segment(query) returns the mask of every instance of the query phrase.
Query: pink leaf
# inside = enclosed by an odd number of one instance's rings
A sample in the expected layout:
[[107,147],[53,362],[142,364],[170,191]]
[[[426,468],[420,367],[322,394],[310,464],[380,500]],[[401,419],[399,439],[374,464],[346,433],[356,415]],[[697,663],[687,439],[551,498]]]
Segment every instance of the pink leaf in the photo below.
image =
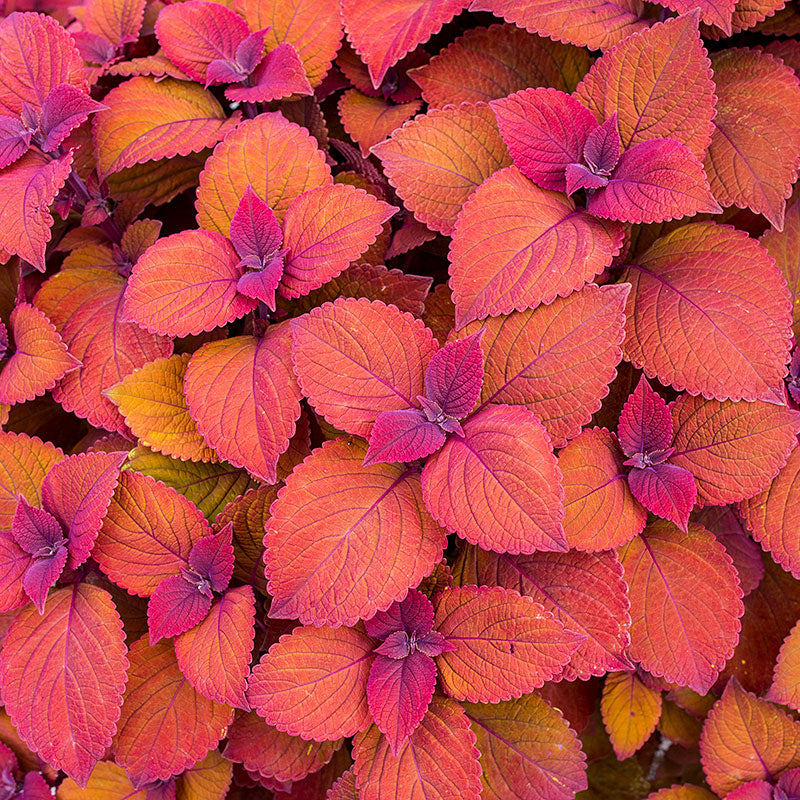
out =
[[216,592],[222,592],[227,588],[233,574],[234,562],[234,552],[232,542],[232,523],[228,523],[218,533],[202,538],[193,545],[188,561],[190,568],[208,581],[212,590]]
[[9,533],[0,533],[0,612],[12,611],[27,602],[28,598],[23,585],[25,573],[33,561],[32,556],[20,547]]
[[647,454],[668,449],[672,441],[673,429],[671,415],[666,403],[642,375],[634,392],[628,397],[620,416],[618,434],[619,443],[626,456],[631,457],[637,454]]
[[693,475],[687,469],[668,463],[662,463],[652,466],[632,469],[628,476],[629,485],[634,496],[643,506],[656,515],[673,522],[683,531],[687,530],[688,518],[696,500],[697,491]]
[[617,114],[615,110],[604,122],[590,132],[586,140],[583,151],[583,158],[587,165],[600,174],[610,173],[616,166],[620,157],[621,144],[617,126]]
[[[246,272],[238,278],[236,285],[237,291],[246,297],[259,302],[263,302],[270,310],[275,311],[276,307],[276,291],[281,281],[284,269],[284,262],[282,257],[276,257],[267,262],[263,267],[252,271]],[[247,259],[243,259],[242,264],[247,266]]]
[[440,426],[429,420],[423,412],[417,409],[382,411],[378,414],[369,437],[369,446],[364,459],[364,466],[376,463],[409,462],[425,457],[436,451],[444,444],[446,435]]
[[251,256],[255,257],[261,266],[277,255],[281,247],[283,236],[280,224],[271,209],[254,191],[252,185],[248,184],[231,222],[230,238],[236,252],[242,260]]
[[63,545],[54,547],[52,555],[48,555],[34,558],[27,570],[23,579],[23,586],[27,595],[31,599],[39,614],[43,614],[49,589],[56,583],[66,564],[68,553],[67,549]]
[[40,551],[58,547],[64,538],[64,531],[56,518],[47,511],[30,505],[24,497],[20,495],[11,526],[11,533],[14,539],[20,547],[32,556],[36,556]]
[[434,610],[429,599],[418,590],[411,589],[404,600],[394,603],[385,611],[379,611],[375,615],[365,622],[365,629],[369,635],[382,641],[393,633],[403,631],[410,635],[423,636],[433,630]]
[[211,605],[211,592],[204,592],[194,583],[180,575],[167,578],[160,583],[151,596],[148,603],[148,625],[151,645],[156,643],[162,638],[173,637],[190,629],[203,620],[207,615]]
[[42,148],[45,152],[55,151],[73,130],[86,121],[91,114],[106,109],[105,105],[94,100],[85,92],[69,84],[61,84],[50,91],[43,104],[40,125],[45,138]]
[[266,103],[295,95],[312,95],[313,90],[309,82],[302,62],[297,52],[291,43],[283,42],[269,52],[252,72],[251,78],[252,86],[238,84],[228,87],[225,92],[227,98],[234,101]]
[[4,168],[17,160],[28,151],[33,132],[29,129],[16,117],[0,116],[0,169]]
[[428,399],[436,403],[446,415],[460,419],[464,417],[472,411],[481,393],[484,369],[484,356],[481,347],[481,340],[485,331],[481,330],[445,345],[431,359],[425,373],[425,388]]

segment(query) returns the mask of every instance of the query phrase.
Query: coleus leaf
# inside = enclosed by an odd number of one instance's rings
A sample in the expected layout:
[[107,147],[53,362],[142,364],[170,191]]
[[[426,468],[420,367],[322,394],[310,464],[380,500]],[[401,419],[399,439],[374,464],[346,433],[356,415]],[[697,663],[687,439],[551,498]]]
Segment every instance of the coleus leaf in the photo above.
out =
[[629,486],[624,460],[615,436],[603,428],[586,429],[559,453],[558,463],[563,476],[565,514],[563,524],[568,545],[579,550],[598,551],[619,546],[630,540],[645,527],[648,512],[634,499]]
[[41,130],[45,138],[41,148],[46,152],[55,151],[64,141],[72,131],[87,120],[91,114],[104,110],[108,107],[94,100],[85,92],[69,84],[60,84],[52,89],[48,94],[43,103],[40,123]]
[[200,230],[186,230],[158,240],[142,255],[133,267],[125,292],[123,313],[126,319],[155,334],[177,337],[198,334],[234,321],[254,309],[258,303],[237,291],[237,282],[244,272],[230,240],[217,233]]
[[5,612],[12,611],[28,602],[30,598],[25,589],[24,582],[25,575],[33,560],[30,554],[19,546],[10,532],[0,534],[0,611]]
[[577,208],[571,199],[539,188],[530,182],[513,166],[498,172],[485,181],[469,198],[459,214],[450,248],[450,282],[456,307],[456,325],[460,327],[473,320],[550,303],[559,295],[565,296],[590,280],[612,261],[621,246],[622,230],[616,222],[598,220]]
[[70,778],[65,779],[59,786],[60,800],[117,800],[122,797],[128,800],[147,800],[147,793],[144,789],[137,791],[123,769],[112,761],[100,761],[95,766],[85,786],[81,788]]
[[348,769],[333,785],[326,796],[326,800],[359,800],[356,782],[355,773],[353,769]]
[[232,542],[232,525],[228,524],[212,535],[202,538],[194,544],[188,558],[188,563],[191,570],[209,586],[202,585],[203,589],[208,588],[219,593],[224,592],[229,584],[233,573],[234,561],[234,552]]
[[259,115],[256,119],[243,121],[215,149],[206,162],[197,192],[197,219],[199,227],[228,236],[230,232],[230,224],[248,184],[252,186],[257,195],[263,198],[280,222],[290,202],[308,189],[332,184],[331,172],[316,142],[306,129],[288,121],[278,112]]
[[427,461],[422,473],[422,489],[426,507],[441,525],[472,543],[498,552],[529,553],[535,550],[566,551],[563,527],[563,492],[560,473],[546,432],[533,413],[521,406],[491,406],[463,422],[464,436],[450,437],[441,449]]
[[20,303],[11,313],[9,324],[15,348],[0,373],[0,402],[11,404],[28,401],[50,389],[69,371],[77,368],[81,365],[68,351],[56,329],[39,309],[27,303]]
[[656,521],[620,550],[631,602],[631,643],[627,653],[652,674],[704,694],[714,683],[725,662],[732,654],[738,638],[743,607],[738,579],[730,558],[711,533],[695,523],[689,523],[687,534],[667,522]]
[[477,800],[481,795],[480,767],[478,761],[479,752],[475,747],[476,738],[461,707],[451,699],[436,695],[419,725],[396,755],[392,754],[387,740],[374,725],[354,738],[353,750],[358,795],[361,800],[375,800],[400,793],[438,800],[456,796],[465,800]]
[[261,776],[283,782],[298,781],[321,768],[330,761],[336,751],[341,745],[341,740],[333,742],[328,741],[310,744],[301,738],[284,733],[267,724],[254,712],[237,717],[226,735],[228,740],[224,753],[226,758],[242,765],[250,772],[256,772]]
[[783,230],[779,232],[770,227],[759,240],[761,244],[774,259],[786,279],[792,301],[793,317],[793,328],[795,335],[795,341],[800,340],[800,202],[794,201],[786,211]]
[[[110,595],[98,587],[82,583],[52,592],[44,615],[40,617],[32,606],[20,611],[6,636],[0,670],[3,702],[16,728],[27,743],[47,761],[65,772],[80,785],[85,785],[96,762],[102,758],[111,741],[120,712],[127,662],[122,625]],[[31,685],[37,686],[37,692],[30,694]]]
[[795,447],[785,465],[767,487],[757,495],[740,503],[738,507],[745,523],[755,538],[765,550],[769,551],[777,562],[796,577],[800,574],[800,550],[795,533],[800,515],[800,504],[797,497],[797,487],[800,480],[800,449]]
[[669,462],[690,470],[696,479],[699,504],[721,505],[748,498],[763,490],[778,473],[797,444],[797,435],[800,431],[800,413],[785,407],[757,401],[745,404],[712,400],[682,395],[671,407],[672,419],[675,428],[674,449]]
[[[238,64],[237,47],[251,34],[247,24],[238,14],[222,5],[201,0],[189,0],[179,5],[165,7],[158,16],[155,27],[155,32],[160,45],[169,59],[194,81],[208,84],[208,66],[217,60],[230,62],[234,65]],[[261,55],[263,51],[263,34],[261,40]],[[237,80],[246,77],[244,72]]]
[[[164,579],[175,575],[187,564],[192,547],[202,537],[211,535],[210,527],[197,507],[173,489],[141,473],[125,470],[120,475],[119,482],[98,535],[92,555],[106,574],[121,587],[134,594],[148,598]],[[129,566],[133,563],[138,564],[135,573]]]
[[686,533],[690,513],[696,502],[697,491],[693,475],[688,470],[671,463],[658,463],[633,469],[628,474],[628,483],[634,497],[649,511],[657,516],[671,521]]
[[[300,387],[312,406],[335,427],[360,436],[368,436],[377,416],[381,411],[407,409],[415,406],[415,398],[422,393],[424,369],[437,348],[430,331],[417,319],[379,301],[370,302],[365,299],[344,298],[326,304],[291,322],[293,338],[292,356]],[[357,395],[358,405],[352,402]]]
[[0,116],[0,169],[4,168],[16,161],[29,150],[33,132],[16,117]]
[[185,460],[204,461],[218,461],[214,450],[207,445],[197,429],[197,425],[191,417],[184,393],[184,377],[191,355],[186,353],[150,361],[124,378],[121,382],[106,390],[105,396],[116,404],[132,432],[143,445],[168,455]]
[[84,29],[88,32],[103,36],[113,45],[117,46],[137,40],[142,26],[146,3],[142,0],[87,0],[83,21]]
[[434,230],[448,235],[452,233],[459,212],[470,194],[496,171],[512,164],[506,146],[499,135],[493,113],[485,104],[461,105],[427,113],[396,129],[388,140],[374,146],[371,151],[381,160],[386,176],[415,218]]
[[284,221],[284,246],[288,251],[279,291],[284,297],[291,298],[310,292],[335,277],[367,250],[381,231],[384,223],[398,210],[365,191],[348,185],[337,184],[309,190],[293,200],[286,210]]
[[632,756],[642,747],[655,729],[662,712],[662,699],[661,692],[648,686],[638,678],[635,672],[613,672],[605,678],[601,703],[601,711],[604,724],[618,759],[623,760]]
[[446,440],[446,433],[439,425],[429,419],[425,412],[415,408],[379,412],[369,437],[369,447],[365,455],[364,466],[377,463],[410,462],[428,456],[440,448]]
[[661,5],[682,14],[687,14],[695,9],[699,11],[701,21],[707,25],[713,25],[719,28],[729,37],[732,32],[732,15],[737,4],[736,0],[662,0]]
[[434,628],[434,610],[427,596],[418,590],[412,589],[402,601],[393,603],[387,610],[378,612],[365,622],[365,630],[370,636],[383,642],[387,640],[393,633],[404,632],[416,639],[425,636]]
[[800,709],[800,676],[798,672],[798,647],[800,643],[800,624],[795,626],[782,644],[775,666],[774,678],[767,697],[771,701],[785,705],[795,710]]
[[694,155],[702,159],[714,129],[715,99],[710,63],[698,31],[699,11],[687,9],[690,13],[658,23],[652,27],[633,34],[604,54],[593,66],[576,91],[575,96],[601,122],[615,114],[623,150],[650,139],[671,138],[687,146]]
[[424,509],[419,474],[396,465],[378,464],[362,467],[366,446],[357,440],[343,438],[327,442],[294,470],[272,507],[266,535],[266,568],[272,600],[270,617],[299,619],[306,624],[352,625],[360,618],[367,618],[405,596],[407,590],[431,572],[445,545],[445,533]]
[[630,642],[627,588],[623,580],[623,569],[614,552],[582,553],[573,551],[566,553],[539,552],[529,555],[497,554],[465,544],[452,568],[459,585],[472,584],[504,587],[528,596],[541,605],[569,630],[584,637],[564,667],[560,678],[568,680],[580,679],[585,680],[608,671],[632,669],[625,651]]
[[481,796],[487,800],[501,800],[507,797],[523,798],[536,797],[545,800],[568,800],[587,786],[584,756],[576,736],[560,713],[532,692],[519,699],[488,705],[463,703],[466,715],[476,736],[482,770],[483,790]]
[[483,330],[477,332],[455,340],[447,344],[434,354],[426,369],[424,380],[427,399],[438,406],[445,415],[461,420],[472,411],[481,393],[484,370],[484,355],[481,345]]
[[205,593],[181,575],[172,575],[160,582],[151,595],[148,604],[148,627],[150,642],[154,645],[163,638],[171,638],[191,629],[207,616],[211,605],[211,592]]
[[628,398],[621,412],[617,435],[622,452],[630,459],[637,455],[653,454],[659,460],[663,460],[672,443],[673,431],[672,417],[666,403],[642,376],[635,390]]
[[784,711],[744,690],[735,679],[730,679],[721,697],[714,705],[704,725],[700,746],[701,759],[708,784],[718,795],[724,796],[748,781],[771,778],[787,769],[800,766],[800,725]]
[[342,125],[351,139],[359,145],[362,156],[367,157],[372,147],[382,142],[420,110],[422,103],[418,100],[400,104],[392,104],[380,97],[370,97],[355,89],[348,89],[341,97],[338,104],[338,110]]
[[[682,226],[660,238],[625,271],[622,279],[633,284],[627,308],[627,336],[622,346],[626,357],[649,376],[692,394],[720,400],[761,400],[783,405],[782,381],[788,361],[791,317],[785,280],[761,247],[743,232],[710,222],[700,222]],[[731,317],[719,305],[720,291],[736,303],[741,313]],[[712,361],[706,354],[713,342],[714,356]]]
[[482,346],[486,359],[481,398],[482,405],[493,404],[524,405],[537,415],[556,446],[560,447],[580,432],[580,428],[600,406],[602,398],[607,392],[622,354],[620,344],[624,335],[624,309],[629,289],[623,284],[599,287],[590,284],[564,298],[557,298],[550,304],[466,325],[457,334],[462,338],[484,329]]
[[471,702],[497,702],[520,696],[537,688],[560,672],[584,637],[567,629],[539,604],[511,589],[467,586],[443,590],[434,599],[435,617],[434,628],[454,647],[436,657],[441,687],[450,696]]
[[419,45],[425,42],[468,5],[468,0],[371,0],[359,3],[354,0],[344,0],[342,7],[342,17],[348,39],[366,64],[374,87],[378,89],[388,69]]
[[[313,90],[306,76],[301,59],[293,46],[288,41],[278,45],[268,53],[253,71],[251,77],[252,86],[233,84],[226,89],[225,94],[229,100],[266,103],[274,100],[297,95],[313,95]],[[263,37],[264,33],[260,32],[251,36],[259,35]]]
[[715,54],[712,61],[717,97],[717,112],[714,122],[715,128],[705,161],[712,192],[721,205],[745,207],[763,215],[779,230],[783,227],[785,203],[797,174],[797,158],[800,151],[800,133],[792,122],[800,111],[800,82],[791,69],[769,54],[741,48],[735,48]]
[[319,741],[332,740],[366,730],[371,721],[367,700],[367,683],[376,642],[359,629],[319,627],[297,627],[292,633],[281,637],[253,669],[247,697],[252,708],[271,725],[291,735]]
[[115,760],[124,767],[134,785],[139,787],[154,781],[167,780],[206,756],[209,750],[216,746],[233,718],[233,709],[206,698],[196,692],[178,667],[172,641],[163,641],[151,647],[146,637],[133,643],[129,651],[130,667],[121,714],[113,744]]
[[247,710],[249,706],[245,698],[254,638],[255,597],[251,586],[242,586],[226,590],[221,597],[214,599],[206,616],[199,624],[175,638],[175,651],[179,667],[194,688],[204,696],[222,703]]
[[9,222],[0,228],[0,248],[23,259],[43,273],[45,269],[45,248],[51,237],[52,218],[50,207],[57,194],[66,182],[72,167],[72,156],[69,152],[52,161],[36,151],[30,151],[0,172],[0,214]]
[[421,88],[423,98],[433,110],[449,104],[488,102],[493,99],[501,98],[528,87],[549,86],[568,93],[574,90],[591,65],[591,58],[586,50],[531,34],[513,25],[495,24],[486,28],[478,27],[469,30],[433,57],[429,63],[413,69],[409,74]]
[[238,114],[226,119],[222,107],[212,95],[197,84],[167,78],[160,81],[147,77],[134,77],[111,90],[104,99],[108,109],[96,115],[93,121],[93,132],[98,169],[103,177],[137,164],[198,152],[219,142],[238,122]]
[[52,88],[67,83],[84,90],[83,61],[70,35],[55,19],[44,14],[14,12],[5,17],[0,24],[0,106],[9,114],[16,116],[22,111],[23,103],[27,103],[38,111]]
[[278,458],[287,450],[300,414],[300,392],[291,370],[290,347],[290,329],[285,323],[268,327],[262,337],[240,336],[204,344],[191,358],[185,375],[185,392],[190,413],[204,439],[221,457],[270,483],[276,482]]
[[63,407],[97,426],[112,431],[125,431],[125,421],[115,406],[103,393],[136,369],[159,357],[169,356],[172,351],[172,342],[164,337],[148,333],[132,323],[122,321],[120,315],[126,281],[114,272],[100,268],[76,268],[58,272],[46,281],[34,298],[34,305],[49,318],[73,356],[82,362],[82,367],[66,374],[53,391],[53,396]]

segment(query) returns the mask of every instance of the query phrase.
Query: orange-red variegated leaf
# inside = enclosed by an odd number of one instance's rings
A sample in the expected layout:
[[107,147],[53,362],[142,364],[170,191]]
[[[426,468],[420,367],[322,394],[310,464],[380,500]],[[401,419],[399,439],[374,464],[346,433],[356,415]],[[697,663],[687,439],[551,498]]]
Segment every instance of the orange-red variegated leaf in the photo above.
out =
[[300,394],[291,366],[291,334],[288,324],[269,326],[262,337],[240,336],[204,344],[191,358],[185,375],[185,391],[190,413],[204,439],[220,456],[236,466],[244,468],[260,479],[273,484],[277,478],[277,463],[280,455],[287,450],[300,414]]
[[202,228],[229,236],[231,221],[248,184],[252,185],[256,194],[263,199],[281,221],[290,202],[307,190],[332,183],[331,171],[316,141],[306,129],[287,120],[278,112],[260,114],[256,119],[244,121],[215,148],[201,175],[196,204],[198,225]]
[[126,423],[141,444],[160,452],[183,460],[204,461],[218,461],[213,449],[207,445],[197,429],[197,425],[191,417],[184,393],[184,376],[191,354],[185,353],[167,358],[159,358],[147,363],[127,376],[119,383],[106,390],[105,395],[115,403],[124,417]]
[[743,784],[755,780],[769,780],[786,770],[800,766],[800,724],[785,712],[766,700],[760,699],[744,689],[733,679],[728,682],[720,700],[712,708],[704,725],[700,746],[700,751],[706,779],[712,790],[722,797]]
[[167,78],[160,81],[147,77],[134,77],[109,92],[103,100],[109,109],[94,116],[93,132],[98,169],[104,176],[141,163],[198,152],[215,144],[231,130],[238,120],[237,114],[227,120],[220,104],[212,95],[197,84]]
[[142,24],[146,5],[145,0],[86,0],[83,22],[84,29],[90,33],[101,35],[113,45],[117,46],[137,41]]
[[669,137],[686,145],[701,160],[711,139],[715,104],[714,85],[707,53],[703,45],[698,28],[699,17],[697,11],[666,21],[634,34],[603,55],[594,65],[576,92],[576,96],[595,116],[601,123],[615,113],[622,148],[627,149],[643,141]]
[[786,407],[758,401],[751,403],[723,402],[681,395],[671,407],[674,434],[672,444],[675,451],[670,457],[670,462],[689,470],[694,476],[697,489],[697,500],[700,505],[722,505],[752,497],[765,488],[778,473],[797,444],[797,435],[800,431],[800,413]]
[[125,421],[115,405],[104,394],[105,390],[118,383],[134,370],[159,357],[169,356],[172,352],[172,343],[168,338],[146,332],[136,324],[122,321],[120,312],[126,283],[118,274],[102,268],[77,268],[58,272],[46,281],[34,298],[34,303],[51,321],[74,357],[83,363],[81,367],[66,374],[53,390],[53,397],[67,410],[106,430],[120,432],[125,431]]
[[270,616],[280,618],[298,618],[306,624],[352,625],[385,609],[433,571],[446,543],[446,532],[435,523],[423,504],[419,473],[395,464],[362,465],[367,445],[361,440],[341,438],[325,443],[295,469],[273,505],[265,539],[267,573],[272,601]]
[[500,136],[494,114],[486,104],[461,104],[421,115],[402,127],[398,126],[389,139],[374,147],[373,151],[380,159],[387,177],[416,218],[431,229],[448,235],[452,232],[458,215],[465,201],[483,181],[498,170],[511,164],[507,148]]
[[53,388],[54,384],[69,371],[75,369],[81,365],[68,351],[56,329],[39,309],[27,303],[21,303],[11,312],[9,329],[13,337],[14,350],[0,372],[0,403],[13,404],[30,400]]
[[232,780],[233,764],[223,757],[218,750],[211,750],[205,758],[195,764],[181,775],[176,787],[176,800],[225,800]]
[[248,694],[249,705],[271,725],[291,735],[319,741],[333,740],[365,730],[371,722],[367,700],[367,683],[376,642],[359,628],[308,627],[297,627],[292,633],[282,636],[253,669]]
[[355,89],[350,89],[341,96],[338,106],[339,115],[344,129],[353,141],[358,144],[363,156],[367,157],[371,148],[384,140],[394,131],[400,127],[420,110],[422,103],[418,100],[400,104],[393,104],[379,97],[370,97]]
[[456,308],[456,322],[459,327],[473,320],[534,307],[576,290],[608,266],[621,247],[623,234],[621,225],[615,221],[600,220],[577,208],[573,200],[559,193],[541,189],[526,178],[513,166],[495,173],[480,185],[465,203],[457,219],[450,248],[450,283]]
[[488,102],[530,87],[547,86],[569,93],[573,91],[589,69],[592,59],[586,50],[535,35],[513,25],[496,24],[486,28],[475,28],[468,31],[432,58],[430,62],[409,72],[414,81],[421,87],[423,98],[431,108],[440,108],[449,104]]
[[696,523],[690,523],[686,534],[669,522],[659,520],[650,525],[637,537],[621,548],[620,555],[629,589],[632,622],[629,655],[652,674],[705,695],[714,683],[737,643],[744,608],[737,574],[725,549],[711,533]]
[[[628,359],[650,377],[689,393],[719,400],[763,400],[780,405],[784,402],[783,378],[786,372],[791,338],[791,305],[784,278],[764,249],[744,232],[711,222],[699,222],[685,225],[661,237],[624,272],[623,279],[633,284],[626,309],[627,321],[623,352]],[[728,313],[730,302],[737,306],[737,314]],[[719,303],[722,296],[726,297],[726,305]]]
[[96,762],[102,758],[111,741],[120,711],[128,664],[122,624],[111,597],[104,589],[84,583],[51,592],[43,616],[30,604],[18,615],[5,638],[0,673],[3,702],[15,727],[28,745],[55,768],[63,770],[81,786],[85,785]]
[[129,652],[130,667],[122,710],[113,744],[113,750],[116,762],[124,767],[135,786],[168,779],[205,757],[210,750],[216,747],[233,718],[234,709],[202,696],[193,688],[178,666],[172,641],[167,638],[150,647],[148,637],[133,642]]
[[353,753],[359,800],[383,800],[388,797],[409,797],[430,800],[448,800],[453,797],[462,800],[478,800],[481,796],[481,768],[478,761],[479,753],[475,746],[476,737],[462,708],[451,699],[435,695],[422,721],[394,756],[391,752],[388,741],[374,725],[354,739]]
[[797,165],[800,154],[800,128],[794,123],[800,113],[800,82],[792,70],[772,55],[754,50],[737,48],[723,51],[714,55],[712,63],[717,96],[715,128],[705,161],[705,166],[712,192],[722,206],[736,205],[764,215],[775,228],[781,229],[784,223],[785,201],[797,176]]
[[210,527],[197,507],[176,491],[146,475],[128,470],[123,470],[94,547],[93,556],[106,574],[117,584],[133,594],[148,598],[164,578],[179,574],[181,566],[188,566],[188,557],[193,545],[201,538],[212,533]]
[[662,709],[662,701],[661,692],[648,686],[639,679],[635,673],[617,672],[608,675],[604,682],[601,704],[601,711],[604,724],[618,759],[623,760],[635,754],[644,744],[656,728]]
[[773,682],[767,696],[770,700],[790,707],[795,710],[800,710],[800,624],[798,622],[784,641],[776,662]]

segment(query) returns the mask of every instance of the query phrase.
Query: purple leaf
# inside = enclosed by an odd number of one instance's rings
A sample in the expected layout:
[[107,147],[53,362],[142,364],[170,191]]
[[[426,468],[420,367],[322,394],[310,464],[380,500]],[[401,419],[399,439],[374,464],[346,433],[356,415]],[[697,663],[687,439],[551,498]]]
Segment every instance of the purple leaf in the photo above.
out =
[[234,85],[225,90],[227,99],[248,102],[269,102],[296,94],[311,95],[313,91],[306,75],[302,62],[293,46],[288,41],[280,44],[268,53],[253,71],[251,77],[251,86]]
[[634,496],[643,506],[656,515],[674,522],[682,531],[687,532],[688,518],[696,500],[696,487],[693,475],[687,469],[668,463],[663,463],[641,469],[633,469],[628,476],[629,485]]
[[[237,290],[240,294],[263,303],[273,312],[276,308],[276,290],[280,282],[284,269],[284,263],[282,255],[270,260],[261,268],[243,274],[237,281]],[[252,267],[256,262],[257,256],[246,256],[239,264],[245,267]]]
[[594,174],[601,176],[609,176],[619,161],[621,146],[620,138],[617,128],[617,112],[615,111],[608,119],[588,135],[583,152],[584,162]]
[[458,420],[454,417],[447,415],[438,403],[423,396],[418,396],[417,399],[420,403],[428,421],[437,425],[444,433],[454,433],[460,436],[464,435],[463,428]]
[[672,417],[665,401],[653,390],[643,375],[636,388],[627,399],[619,418],[618,437],[622,451],[630,458],[638,454],[651,454],[657,451],[665,451],[670,447],[673,435]]
[[183,575],[168,577],[161,582],[150,597],[147,612],[151,646],[162,638],[176,636],[194,627],[206,617],[211,607],[211,592],[205,592]]
[[52,151],[59,147],[71,132],[85,121],[91,114],[109,108],[92,99],[88,94],[69,84],[61,84],[50,91],[43,103],[40,125],[45,138],[42,149],[47,152]]
[[188,561],[190,568],[206,582],[212,590],[221,593],[227,588],[233,574],[234,560],[234,552],[232,542],[232,530],[233,526],[230,522],[216,534],[201,538],[193,547],[189,555]]
[[262,60],[264,55],[265,40],[269,27],[250,34],[238,45],[236,52],[236,62],[247,75],[253,72]]
[[243,259],[255,255],[261,267],[276,256],[281,247],[283,236],[279,222],[267,204],[254,191],[252,185],[248,184],[231,222],[230,239],[239,257]]
[[205,86],[207,87],[212,84],[237,83],[243,81],[248,77],[248,73],[244,71],[238,63],[225,59],[219,58],[210,62],[206,71],[206,79]]
[[68,551],[63,542],[54,546],[51,554],[37,557],[36,556],[28,568],[23,579],[23,586],[27,595],[33,602],[39,614],[43,614],[48,591],[55,583],[61,574],[67,561]]
[[425,373],[425,388],[428,399],[437,404],[445,415],[458,419],[462,418],[472,411],[481,393],[484,369],[484,357],[481,347],[481,341],[484,331],[482,329],[475,333],[447,344],[437,351],[429,363]]
[[606,176],[598,175],[582,164],[569,164],[566,169],[566,193],[570,195],[581,189],[586,189],[592,191],[605,186],[609,183]]
[[392,633],[376,648],[374,652],[383,656],[394,659],[401,659],[407,657],[413,650],[410,636],[403,630],[399,630]]
[[83,60],[91,64],[104,65],[113,59],[116,53],[116,48],[109,40],[102,35],[85,31],[72,32],[72,37],[79,52]]
[[22,156],[29,149],[32,132],[19,119],[12,117],[0,116],[0,169],[9,165]]
[[796,403],[800,404],[800,346],[795,348],[790,364],[788,384],[789,392],[792,398]]
[[64,539],[64,531],[56,518],[50,513],[29,504],[25,498],[20,495],[12,522],[11,529],[12,536],[20,547],[26,552],[33,556],[49,554],[45,551],[54,550]]
[[437,450],[445,443],[446,435],[440,426],[428,420],[424,412],[417,409],[404,409],[379,412],[369,437],[369,446],[363,462],[365,466],[378,463],[407,462],[426,457]]
[[381,640],[385,640],[393,633],[401,631],[416,638],[423,637],[433,629],[434,613],[433,607],[427,596],[415,589],[411,589],[403,601],[393,603],[386,611],[381,611],[365,622],[365,628],[368,634],[374,638]]

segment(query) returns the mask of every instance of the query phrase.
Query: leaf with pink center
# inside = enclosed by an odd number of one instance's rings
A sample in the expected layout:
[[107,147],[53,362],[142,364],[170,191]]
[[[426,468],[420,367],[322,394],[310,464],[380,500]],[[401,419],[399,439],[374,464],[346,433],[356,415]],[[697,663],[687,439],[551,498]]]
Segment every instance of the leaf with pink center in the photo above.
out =
[[61,84],[50,91],[43,104],[40,122],[40,126],[45,138],[41,148],[46,152],[55,151],[64,141],[71,132],[87,120],[91,114],[104,110],[108,107],[94,100],[85,92],[69,84]]
[[659,454],[655,457],[663,461],[664,452],[670,448],[673,432],[672,418],[666,403],[656,391],[652,389],[646,378],[642,376],[635,390],[628,398],[621,413],[617,435],[621,447],[625,455],[631,458],[637,455]]
[[260,198],[253,189],[252,185],[248,184],[231,222],[230,238],[238,256],[242,259],[241,267],[261,268],[279,254],[283,240],[283,235],[280,224],[274,214],[265,201]]
[[616,166],[620,158],[621,144],[617,124],[617,113],[615,110],[603,123],[589,133],[583,149],[583,162],[595,172],[601,175],[609,175]]
[[490,103],[496,115],[501,135],[517,168],[541,188],[563,192],[566,188],[565,172],[569,164],[583,163],[584,148],[591,133],[599,126],[591,112],[577,100],[563,92],[548,87],[524,90]]
[[250,78],[252,85],[248,86],[238,83],[227,88],[225,94],[228,99],[233,101],[266,103],[295,95],[313,95],[313,90],[309,82],[300,57],[291,43],[283,42],[269,52],[253,70]]
[[187,577],[186,573],[169,577],[160,583],[151,596],[148,603],[148,625],[151,645],[163,638],[174,637],[194,627],[206,617],[211,606],[212,593],[209,588],[204,589],[194,580],[194,576]]
[[422,636],[432,631],[434,618],[434,610],[428,597],[418,590],[411,589],[404,600],[391,604],[387,610],[378,612],[365,623],[365,629],[370,636],[383,641],[392,633],[403,631],[410,635]]
[[364,461],[365,466],[375,463],[410,462],[427,456],[439,449],[445,443],[446,435],[440,426],[429,420],[423,411],[416,409],[402,409],[382,412],[378,414],[369,437],[369,446]]
[[641,504],[655,515],[673,522],[682,530],[686,532],[689,515],[696,501],[697,491],[694,476],[687,470],[671,463],[661,463],[632,470],[628,475],[628,481],[632,494]]
[[234,562],[234,551],[232,543],[232,523],[228,523],[218,533],[204,537],[195,543],[189,555],[188,563],[191,569],[208,581],[212,590],[216,592],[222,592],[227,588],[233,574]]
[[425,372],[425,388],[428,399],[437,404],[445,415],[461,419],[472,411],[481,393],[484,368],[484,356],[480,345],[484,331],[480,331],[449,343],[440,349],[432,358]]
[[386,737],[392,752],[395,756],[399,749],[423,718],[433,695],[436,682],[436,664],[430,656],[415,650],[403,658],[394,658],[383,655],[377,655],[371,667],[367,689],[367,695],[370,712],[377,726]]

